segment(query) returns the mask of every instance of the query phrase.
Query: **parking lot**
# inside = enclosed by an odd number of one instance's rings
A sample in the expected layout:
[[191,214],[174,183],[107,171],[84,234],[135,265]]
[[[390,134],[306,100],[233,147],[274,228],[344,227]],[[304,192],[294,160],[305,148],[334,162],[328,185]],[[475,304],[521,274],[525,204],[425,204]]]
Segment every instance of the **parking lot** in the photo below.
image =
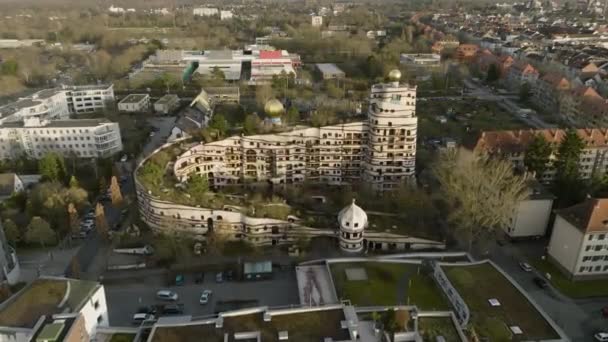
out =
[[[185,284],[181,286],[163,286],[166,278],[159,276],[152,278],[147,278],[145,282],[137,283],[105,285],[110,322],[111,326],[130,326],[133,315],[139,307],[167,303],[157,300],[155,294],[159,289],[167,289],[175,291],[179,296],[177,303],[184,304],[184,315],[203,316],[214,314],[217,301],[244,300],[258,300],[257,306],[283,306],[299,304],[297,284],[294,270],[275,271],[273,279],[269,280],[244,282],[240,281],[225,281],[221,283],[215,283],[215,274],[207,271],[202,284],[195,284],[193,276],[188,274],[185,278]],[[199,304],[199,299],[202,291],[207,289],[213,292],[208,303],[204,305]]]

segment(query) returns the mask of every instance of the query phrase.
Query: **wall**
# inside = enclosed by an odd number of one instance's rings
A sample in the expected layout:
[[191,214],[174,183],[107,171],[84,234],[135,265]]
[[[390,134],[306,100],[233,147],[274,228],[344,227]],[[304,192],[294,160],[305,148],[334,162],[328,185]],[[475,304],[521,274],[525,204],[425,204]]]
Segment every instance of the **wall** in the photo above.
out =
[[551,239],[548,248],[548,253],[554,261],[559,263],[565,270],[571,274],[574,274],[576,269],[584,236],[582,232],[558,215],[554,223]]
[[64,338],[62,342],[86,342],[90,341],[90,335],[87,333],[86,328],[85,321],[82,315],[79,315],[78,317],[72,324],[69,331]]
[[505,231],[511,238],[517,238],[541,236],[545,235],[546,229],[549,222],[553,200],[551,199],[543,199],[541,200],[526,200],[521,202],[518,207],[516,213],[513,218],[510,227],[505,227]]
[[[97,326],[108,326],[109,324],[108,312],[104,286],[101,284],[80,310],[80,314],[84,317],[86,330],[89,335],[94,337]],[[101,315],[102,319],[99,324],[97,320]],[[95,308],[96,301],[98,304],[97,308]]]

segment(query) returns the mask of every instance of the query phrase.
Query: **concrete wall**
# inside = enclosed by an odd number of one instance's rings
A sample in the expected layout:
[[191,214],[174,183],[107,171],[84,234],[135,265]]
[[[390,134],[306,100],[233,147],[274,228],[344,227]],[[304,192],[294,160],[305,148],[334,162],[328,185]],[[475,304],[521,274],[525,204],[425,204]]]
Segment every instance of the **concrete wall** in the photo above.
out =
[[86,342],[90,341],[90,336],[86,329],[85,321],[82,315],[79,315],[77,319],[73,323],[65,337],[64,336],[63,342]]
[[[108,326],[109,322],[107,305],[104,286],[100,285],[95,293],[89,298],[80,311],[80,313],[83,317],[85,322],[85,329],[89,336],[94,336],[97,326]],[[98,318],[102,318],[98,323]]]
[[579,258],[584,236],[582,232],[558,215],[554,223],[552,234],[548,249],[548,253],[553,260],[558,263],[570,274],[575,274],[575,273]]
[[512,238],[520,238],[540,236],[545,235],[551,212],[553,201],[552,199],[544,199],[542,200],[525,200],[520,203],[509,227],[505,227],[505,232]]

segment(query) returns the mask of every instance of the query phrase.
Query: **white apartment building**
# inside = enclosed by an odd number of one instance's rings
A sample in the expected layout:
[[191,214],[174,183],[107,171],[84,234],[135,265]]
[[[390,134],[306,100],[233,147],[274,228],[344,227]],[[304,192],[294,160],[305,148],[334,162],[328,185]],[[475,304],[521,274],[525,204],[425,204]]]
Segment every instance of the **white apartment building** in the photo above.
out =
[[526,199],[517,204],[516,210],[510,220],[508,225],[503,228],[506,235],[512,239],[522,239],[534,237],[540,237],[545,235],[548,226],[554,200],[554,196],[549,192],[539,183],[533,179],[529,181],[528,189],[530,193]]
[[432,53],[420,54],[421,53],[413,54],[406,54],[404,53],[400,55],[400,64],[405,66],[414,67],[426,67],[424,68],[441,67],[441,55]]
[[220,13],[219,12],[218,8],[200,7],[193,9],[193,15],[196,16],[201,16],[205,17],[218,15]]
[[570,277],[576,279],[600,277],[608,275],[608,198],[590,198],[583,202],[568,208],[557,211],[557,215],[553,226],[553,230],[548,249],[548,258]]
[[321,16],[311,16],[311,25],[314,27],[319,27],[323,25],[323,17]]
[[[549,129],[531,130],[497,131],[483,131],[474,148],[476,152],[488,153],[493,155],[497,155],[508,158],[518,168],[525,169],[524,160],[526,149],[536,135],[540,135],[548,142],[557,147],[565,135],[565,131],[561,129]],[[583,179],[590,179],[594,174],[603,175],[608,171],[608,129],[604,128],[591,128],[587,129],[576,129],[578,135],[586,145],[582,151],[579,163],[579,173]],[[547,171],[542,175],[537,175],[537,178],[544,183],[554,181],[556,171],[550,162]],[[558,156],[553,153],[550,160],[555,160]]]
[[154,111],[158,113],[165,114],[165,115],[171,113],[175,108],[179,107],[180,101],[179,97],[175,94],[166,94],[154,103]]
[[34,118],[28,118],[21,122],[11,122],[0,125],[0,159],[13,159],[24,155],[37,160],[51,151],[67,157],[95,158],[100,157],[109,157],[123,150],[119,126],[119,124],[100,119],[56,120],[51,121]]
[[227,20],[232,19],[234,15],[232,11],[228,10],[221,10],[220,13],[220,20]]
[[131,94],[121,100],[118,104],[118,110],[125,112],[144,112],[150,109],[150,98],[149,94]]
[[112,105],[114,97],[113,85],[72,86],[63,86],[59,88],[47,89],[39,91],[27,97],[22,98],[12,103],[0,107],[0,123],[21,121],[27,118],[37,118],[41,120],[68,119],[71,114],[78,114],[98,111]]
[[389,190],[414,177],[416,148],[417,120],[415,111],[416,88],[399,82],[401,74],[397,69],[391,72],[391,83],[373,85],[370,97],[370,103],[367,121],[313,128],[300,128],[286,133],[246,136],[236,136],[206,144],[197,145],[178,157],[174,167],[175,176],[181,181],[186,181],[191,173],[205,174],[213,186],[240,184],[244,181],[268,181],[278,184],[296,183],[309,179],[331,184],[340,184],[362,179],[378,190]]

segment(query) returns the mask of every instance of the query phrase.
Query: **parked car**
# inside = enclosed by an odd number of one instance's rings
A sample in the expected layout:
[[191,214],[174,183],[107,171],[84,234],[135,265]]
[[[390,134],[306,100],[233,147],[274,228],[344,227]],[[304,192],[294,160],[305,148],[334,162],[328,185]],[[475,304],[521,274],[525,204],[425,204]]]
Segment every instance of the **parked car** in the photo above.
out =
[[203,291],[199,299],[199,304],[204,305],[208,303],[211,295],[212,293],[212,291],[207,289]]
[[168,290],[161,290],[157,292],[156,297],[161,300],[172,301],[177,301],[179,297],[178,294],[172,291]]
[[218,272],[216,275],[216,282],[218,283],[222,283],[224,281],[224,277],[223,272]]
[[168,304],[170,305],[165,305],[162,310],[162,314],[165,315],[178,315],[183,314],[183,304]]
[[608,332],[599,332],[595,334],[594,337],[596,341],[604,342],[608,341]]
[[234,278],[234,274],[233,270],[228,270],[226,273],[226,280],[228,281],[232,281]]
[[122,156],[120,160],[122,162],[126,162],[128,160],[128,156],[126,154]]
[[548,284],[546,280],[542,278],[538,277],[535,277],[533,280],[536,285],[540,288],[543,289],[548,287]]
[[183,286],[185,282],[185,279],[183,275],[181,274],[177,274],[175,278],[175,285],[178,286]]
[[140,313],[147,314],[156,315],[157,311],[157,307],[154,305],[150,305],[152,306],[145,306],[139,307],[136,313]]
[[531,272],[532,270],[532,266],[525,262],[520,262],[519,265],[522,270],[526,272]]
[[136,325],[140,325],[145,321],[154,320],[155,318],[155,316],[151,314],[143,313],[135,313],[132,320],[132,324]]
[[200,284],[203,283],[204,279],[204,272],[200,272],[195,275],[195,280],[194,280],[196,284]]

